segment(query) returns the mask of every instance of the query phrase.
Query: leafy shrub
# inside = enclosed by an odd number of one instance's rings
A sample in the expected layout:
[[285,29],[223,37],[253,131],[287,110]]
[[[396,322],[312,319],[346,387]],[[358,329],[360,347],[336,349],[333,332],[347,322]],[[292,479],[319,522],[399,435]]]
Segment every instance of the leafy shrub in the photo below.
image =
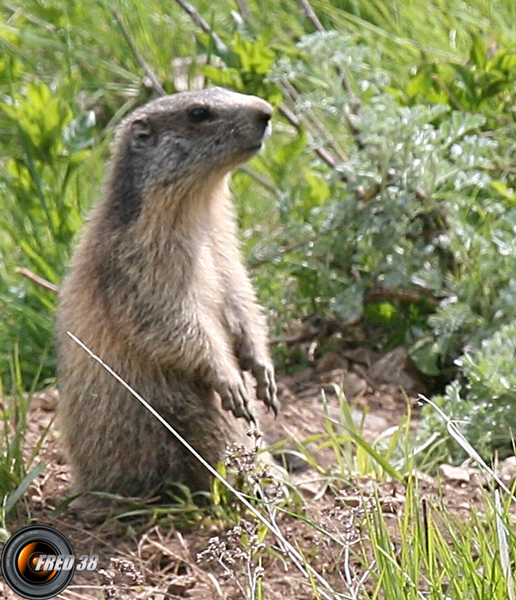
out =
[[[507,126],[515,130],[511,105],[516,89],[511,68],[499,73],[500,65],[514,60],[510,50],[500,50],[490,61],[481,59],[479,38],[473,37],[471,77],[467,77],[463,66],[454,96],[435,96],[435,90],[421,86],[419,102],[394,90],[391,76],[378,66],[375,50],[335,31],[304,36],[297,45],[298,52],[281,58],[266,77],[288,96],[288,89],[296,89],[295,108],[305,124],[303,132],[283,130],[284,141],[263,157],[264,170],[278,190],[277,227],[253,250],[271,292],[280,295],[283,309],[329,312],[346,321],[360,319],[383,326],[383,336],[373,342],[383,349],[406,343],[416,366],[427,375],[459,376],[465,383],[464,398],[460,398],[458,382],[451,385],[441,402],[454,415],[469,420],[467,435],[485,452],[496,447],[511,447],[513,382],[510,343],[501,351],[504,341],[510,339],[516,316],[516,263],[514,189],[514,142],[506,137]],[[422,432],[430,434],[443,429],[427,408]],[[323,146],[335,157],[335,165],[313,155],[313,149]],[[462,106],[455,106],[454,97],[461,98]],[[414,78],[406,89],[415,90]],[[273,275],[267,264],[276,264]],[[479,97],[473,102],[473,88]]]
[[[209,23],[199,27],[176,4],[121,2],[116,16],[105,3],[21,0],[15,13],[7,4],[1,8],[0,41],[4,50],[0,64],[1,229],[0,234],[0,370],[7,374],[14,347],[19,346],[20,369],[30,383],[43,364],[43,380],[53,375],[52,324],[55,296],[21,279],[15,268],[25,266],[58,285],[73,237],[91,201],[98,195],[105,154],[103,141],[111,136],[112,127],[124,113],[153,94],[142,67],[144,61],[154,70],[168,93],[176,88],[171,59],[183,57],[188,79],[224,85],[266,97],[277,107],[273,144],[233,179],[245,252],[263,301],[281,322],[311,312],[330,313],[345,321],[361,320],[378,350],[405,344],[416,366],[426,374],[443,376],[450,382],[458,374],[464,399],[458,408],[459,384],[453,384],[442,398],[453,414],[474,414],[470,431],[481,437],[483,423],[498,423],[491,438],[481,439],[486,448],[504,438],[500,428],[511,424],[501,418],[509,396],[496,396],[495,378],[507,377],[508,360],[496,350],[509,335],[516,316],[515,177],[514,111],[516,55],[507,23],[514,22],[514,8],[505,2],[491,8],[480,2],[451,2],[449,11],[430,1],[416,11],[406,2],[339,3],[323,0],[313,4],[327,30],[313,33],[313,23],[301,18],[297,2],[240,2],[238,12],[223,3],[214,12],[208,2],[198,1],[198,10]],[[483,339],[494,348],[488,359]]]
[[[433,399],[449,417],[460,421],[461,429],[466,437],[473,441],[478,452],[489,457],[493,450],[498,450],[503,459],[513,449],[516,426],[516,373],[514,365],[516,353],[516,319],[501,327],[493,336],[482,341],[479,348],[466,353],[456,360],[456,364],[460,367],[463,384],[455,381],[447,386],[445,394]],[[423,427],[419,435],[423,440],[433,433],[439,432],[446,439],[443,422],[429,405],[423,412],[424,416]],[[455,445],[448,441],[448,453],[457,461],[466,455]]]
[[93,114],[89,112],[75,114],[66,97],[70,94],[66,87],[52,90],[41,81],[24,85],[22,92],[13,92],[0,103],[0,114],[3,118],[4,130],[1,140],[9,150],[0,179],[2,191],[0,206],[3,216],[0,227],[3,242],[0,251],[6,271],[0,285],[0,310],[4,317],[0,326],[3,350],[2,371],[6,371],[6,361],[15,344],[19,344],[21,368],[25,376],[33,377],[39,371],[42,357],[48,353],[50,357],[42,374],[44,378],[52,375],[53,355],[49,350],[52,346],[53,311],[55,304],[55,295],[20,279],[13,267],[27,267],[52,283],[57,284],[62,276],[72,238],[81,221],[81,194],[76,170],[89,156],[92,141]]

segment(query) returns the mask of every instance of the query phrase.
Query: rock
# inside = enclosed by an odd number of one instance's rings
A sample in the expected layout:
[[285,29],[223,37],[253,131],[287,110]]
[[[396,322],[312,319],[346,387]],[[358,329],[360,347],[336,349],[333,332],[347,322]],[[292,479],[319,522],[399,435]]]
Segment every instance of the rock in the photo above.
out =
[[406,371],[408,364],[408,354],[406,349],[402,347],[398,347],[393,350],[374,363],[369,369],[368,373],[371,378],[379,382],[397,385],[409,391],[413,390],[417,384],[415,381]]
[[507,487],[511,487],[516,477],[516,456],[511,456],[506,459],[500,463],[497,469],[497,474]]
[[367,391],[368,385],[366,381],[360,377],[356,373],[350,372],[344,375],[343,383],[345,395],[349,402],[358,396],[363,394]]
[[368,348],[364,347],[359,348],[346,350],[341,354],[351,362],[355,363],[369,367],[380,359],[381,355]]
[[31,401],[31,409],[41,408],[44,412],[54,412],[57,407],[59,395],[58,390],[54,388],[50,388],[43,391],[34,396]]
[[442,478],[448,482],[465,484],[470,482],[471,476],[471,469],[466,469],[447,464],[443,464],[439,466],[439,472]]
[[187,595],[188,591],[194,587],[197,582],[195,577],[187,575],[179,575],[173,577],[169,582],[167,591],[167,595],[169,594],[178,596],[183,597]]
[[349,368],[349,363],[346,358],[345,358],[336,352],[326,352],[317,362],[315,368],[316,372],[321,373],[338,369],[345,371]]

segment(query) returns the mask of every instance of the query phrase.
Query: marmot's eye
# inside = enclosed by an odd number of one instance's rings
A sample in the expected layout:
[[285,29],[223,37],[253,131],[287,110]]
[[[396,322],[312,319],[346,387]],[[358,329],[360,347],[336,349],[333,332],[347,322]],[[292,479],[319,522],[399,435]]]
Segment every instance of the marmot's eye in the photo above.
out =
[[212,117],[212,114],[208,108],[202,107],[197,107],[192,109],[188,113],[188,117],[191,122],[195,123],[199,123],[208,120]]

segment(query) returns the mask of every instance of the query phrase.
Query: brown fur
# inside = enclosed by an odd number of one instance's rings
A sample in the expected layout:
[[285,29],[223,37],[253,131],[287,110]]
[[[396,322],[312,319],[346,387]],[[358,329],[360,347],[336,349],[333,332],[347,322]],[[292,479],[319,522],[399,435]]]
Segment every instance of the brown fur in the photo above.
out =
[[212,88],[199,92],[187,92],[155,100],[132,113],[119,128],[103,197],[94,209],[76,250],[62,288],[58,319],[60,410],[61,429],[78,491],[97,490],[129,495],[141,495],[168,481],[185,483],[194,489],[207,489],[211,480],[207,472],[140,403],[66,335],[66,330],[74,333],[162,414],[213,466],[222,458],[227,443],[245,442],[246,421],[253,418],[257,404],[246,385],[243,371],[251,371],[257,382],[256,396],[276,411],[277,405],[273,368],[268,353],[264,321],[239,254],[228,182],[229,172],[259,150],[271,112],[270,104],[255,97]]

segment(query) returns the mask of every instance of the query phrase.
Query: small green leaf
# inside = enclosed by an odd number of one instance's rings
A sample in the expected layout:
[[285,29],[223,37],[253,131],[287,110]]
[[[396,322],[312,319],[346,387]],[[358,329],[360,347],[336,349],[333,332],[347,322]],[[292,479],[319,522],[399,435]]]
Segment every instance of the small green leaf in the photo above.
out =
[[18,486],[15,491],[8,495],[4,508],[4,514],[7,516],[18,501],[28,489],[33,482],[43,471],[47,466],[45,462],[40,462],[27,474]]
[[409,351],[410,358],[419,371],[427,375],[434,376],[438,376],[441,372],[441,370],[438,362],[441,355],[438,344],[432,339],[424,339],[418,341]]
[[506,183],[496,180],[490,183],[491,187],[499,194],[503,197],[511,202],[516,202],[516,194],[513,189],[508,187]]
[[476,34],[472,34],[472,46],[470,52],[470,61],[480,70],[485,70],[487,64],[488,50],[486,44],[482,36]]

